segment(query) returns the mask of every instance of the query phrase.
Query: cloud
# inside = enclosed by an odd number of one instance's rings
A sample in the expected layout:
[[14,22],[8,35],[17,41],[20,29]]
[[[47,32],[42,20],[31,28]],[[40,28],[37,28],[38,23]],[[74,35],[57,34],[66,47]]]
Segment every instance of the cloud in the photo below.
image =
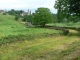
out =
[[[5,0],[7,1],[3,0],[0,0],[0,9],[27,9],[25,10],[30,9],[37,9],[39,7],[46,7],[48,8],[54,13],[58,12],[54,9],[53,5],[54,7],[55,1],[56,0]],[[52,10],[53,10],[54,11],[52,11]]]

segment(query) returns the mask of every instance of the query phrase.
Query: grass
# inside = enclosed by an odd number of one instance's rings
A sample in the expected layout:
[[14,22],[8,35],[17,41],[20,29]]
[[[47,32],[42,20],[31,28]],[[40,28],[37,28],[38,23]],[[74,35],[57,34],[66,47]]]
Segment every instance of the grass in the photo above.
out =
[[71,23],[56,23],[48,24],[46,25],[55,26],[66,27],[80,27],[80,22],[75,23],[69,22]]
[[28,27],[24,25],[19,22],[14,20],[14,16],[11,16],[7,15],[9,16],[4,15],[0,15],[0,22],[1,20],[0,25],[0,29],[1,27],[0,32],[0,45],[5,44],[7,44],[19,41],[28,40],[34,40],[36,38],[40,38],[47,37],[51,35],[54,35],[55,33],[55,35],[60,33],[62,31],[58,31],[44,28],[34,27]]
[[0,37],[6,37],[10,35],[17,35],[15,36],[19,35],[32,34],[30,35],[35,34],[42,34],[51,33],[49,34],[53,33],[56,33],[60,31],[52,30],[43,28],[39,28],[33,27],[35,28],[30,28],[21,24],[21,23],[14,20],[14,16],[12,16],[0,15],[0,29],[1,27],[0,32]]
[[[80,36],[78,36],[78,32],[74,30],[69,30],[70,32],[68,35],[64,36],[60,34],[62,32],[58,30],[58,31],[56,30],[44,28],[34,27],[28,27],[24,25],[19,22],[14,20],[14,16],[11,16],[7,15],[9,16],[4,15],[0,15],[0,29],[1,27],[0,32],[0,43],[2,40],[4,44],[5,43],[5,44],[0,45],[0,60],[80,60],[80,38],[79,38]],[[4,42],[6,41],[10,41],[12,43],[6,43]],[[63,25],[65,26],[64,23]],[[80,26],[79,24],[78,26]]]
[[[72,37],[67,36],[63,36],[53,37],[54,36],[50,37],[40,39],[36,39],[32,41],[25,41],[11,44],[4,46],[5,45],[1,46],[0,52],[1,50],[0,54],[1,56],[1,60],[12,60],[10,59],[15,60],[22,60],[20,59],[25,60],[35,60],[40,59],[43,60],[41,59],[48,60],[58,60],[56,59],[61,60],[64,58],[62,57],[67,58],[65,57],[71,53],[73,53],[74,48],[76,52],[76,48],[80,46],[79,43],[79,37],[71,36]],[[72,43],[75,42],[77,43]],[[80,53],[79,49],[78,50]],[[72,46],[73,45],[75,46]]]

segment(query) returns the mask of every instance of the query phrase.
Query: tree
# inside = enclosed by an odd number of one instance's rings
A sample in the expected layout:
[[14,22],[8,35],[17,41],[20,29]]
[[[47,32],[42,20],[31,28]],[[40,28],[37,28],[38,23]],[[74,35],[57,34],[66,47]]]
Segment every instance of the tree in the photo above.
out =
[[34,24],[37,25],[45,26],[46,23],[48,23],[52,22],[53,18],[51,11],[47,8],[42,7],[40,8],[39,8],[35,11],[34,16]]
[[23,16],[22,22],[23,21],[31,22],[32,24],[33,20],[33,16],[31,15],[27,15]]
[[63,18],[67,17],[66,18],[73,15],[80,16],[80,6],[79,8],[80,4],[80,0],[58,0],[55,2],[55,6],[54,7],[58,10],[57,15],[59,19]]
[[19,15],[18,15],[17,16],[16,14],[15,19],[17,22],[20,17]]
[[51,22],[57,23],[58,22],[57,18],[57,14],[52,14],[53,16],[53,21]]

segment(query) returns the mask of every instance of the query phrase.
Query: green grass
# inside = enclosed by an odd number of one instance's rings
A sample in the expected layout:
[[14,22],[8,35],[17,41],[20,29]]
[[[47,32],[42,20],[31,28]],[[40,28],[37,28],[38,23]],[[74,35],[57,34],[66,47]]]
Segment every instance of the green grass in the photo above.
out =
[[9,16],[4,15],[0,15],[0,37],[3,37],[11,35],[17,35],[15,36],[19,35],[32,34],[30,35],[34,34],[38,34],[51,33],[56,33],[60,31],[53,30],[42,28],[35,28],[37,27],[30,28],[21,24],[21,23],[14,20],[14,16],[11,16],[7,15]]
[[[39,39],[38,39],[31,41],[25,41],[11,44],[4,46],[5,45],[1,46],[0,52],[1,60],[12,60],[10,59],[15,60],[22,60],[20,59],[25,60],[35,60],[40,59],[43,60],[41,59],[48,60],[58,60],[56,59],[60,60],[64,59],[70,55],[68,54],[74,53],[74,51],[78,51],[80,52],[78,47],[80,46],[79,42],[80,44],[79,37],[71,36],[72,37],[66,36],[59,36],[55,37],[50,37]],[[75,56],[71,56],[76,58],[78,57]],[[75,54],[78,56],[80,55]],[[76,43],[73,43],[74,42]],[[76,49],[77,47],[77,50]]]
[[46,25],[55,26],[66,27],[80,27],[80,22],[75,23],[69,22],[71,23],[56,23],[48,24]]
[[[61,35],[61,31],[57,30],[49,29],[45,28],[33,27],[28,27],[24,25],[19,22],[14,20],[14,16],[11,16],[7,15],[9,16],[4,15],[0,15],[0,42],[2,42],[2,44],[0,46],[0,60],[80,60],[80,36],[78,36],[78,32],[74,30],[69,30],[70,32],[69,34],[65,36]],[[76,25],[74,25],[78,27],[79,25],[80,24]],[[62,24],[62,26],[64,25],[65,27],[65,24]],[[72,26],[74,26],[73,23]],[[6,42],[7,40],[7,44]]]
[[0,32],[0,39],[1,37],[0,41],[0,45],[5,44],[11,43],[19,41],[28,40],[33,40],[37,38],[41,38],[51,36],[49,35],[54,35],[55,33],[55,35],[60,33],[62,31],[58,31],[44,28],[34,27],[28,27],[24,25],[19,22],[14,20],[14,16],[12,16],[6,15],[8,16],[4,15],[0,15],[0,22],[1,20],[0,25],[0,29],[1,27]]

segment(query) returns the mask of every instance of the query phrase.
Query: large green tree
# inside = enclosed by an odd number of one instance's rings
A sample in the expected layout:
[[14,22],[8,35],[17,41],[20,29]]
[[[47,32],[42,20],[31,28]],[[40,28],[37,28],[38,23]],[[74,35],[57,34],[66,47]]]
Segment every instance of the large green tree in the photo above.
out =
[[54,8],[55,7],[58,11],[57,15],[59,19],[66,17],[68,17],[72,15],[79,16],[80,16],[80,0],[56,0]]
[[37,25],[45,26],[45,24],[52,22],[53,18],[51,11],[47,8],[41,7],[42,8],[38,8],[35,12],[34,15],[34,24]]

